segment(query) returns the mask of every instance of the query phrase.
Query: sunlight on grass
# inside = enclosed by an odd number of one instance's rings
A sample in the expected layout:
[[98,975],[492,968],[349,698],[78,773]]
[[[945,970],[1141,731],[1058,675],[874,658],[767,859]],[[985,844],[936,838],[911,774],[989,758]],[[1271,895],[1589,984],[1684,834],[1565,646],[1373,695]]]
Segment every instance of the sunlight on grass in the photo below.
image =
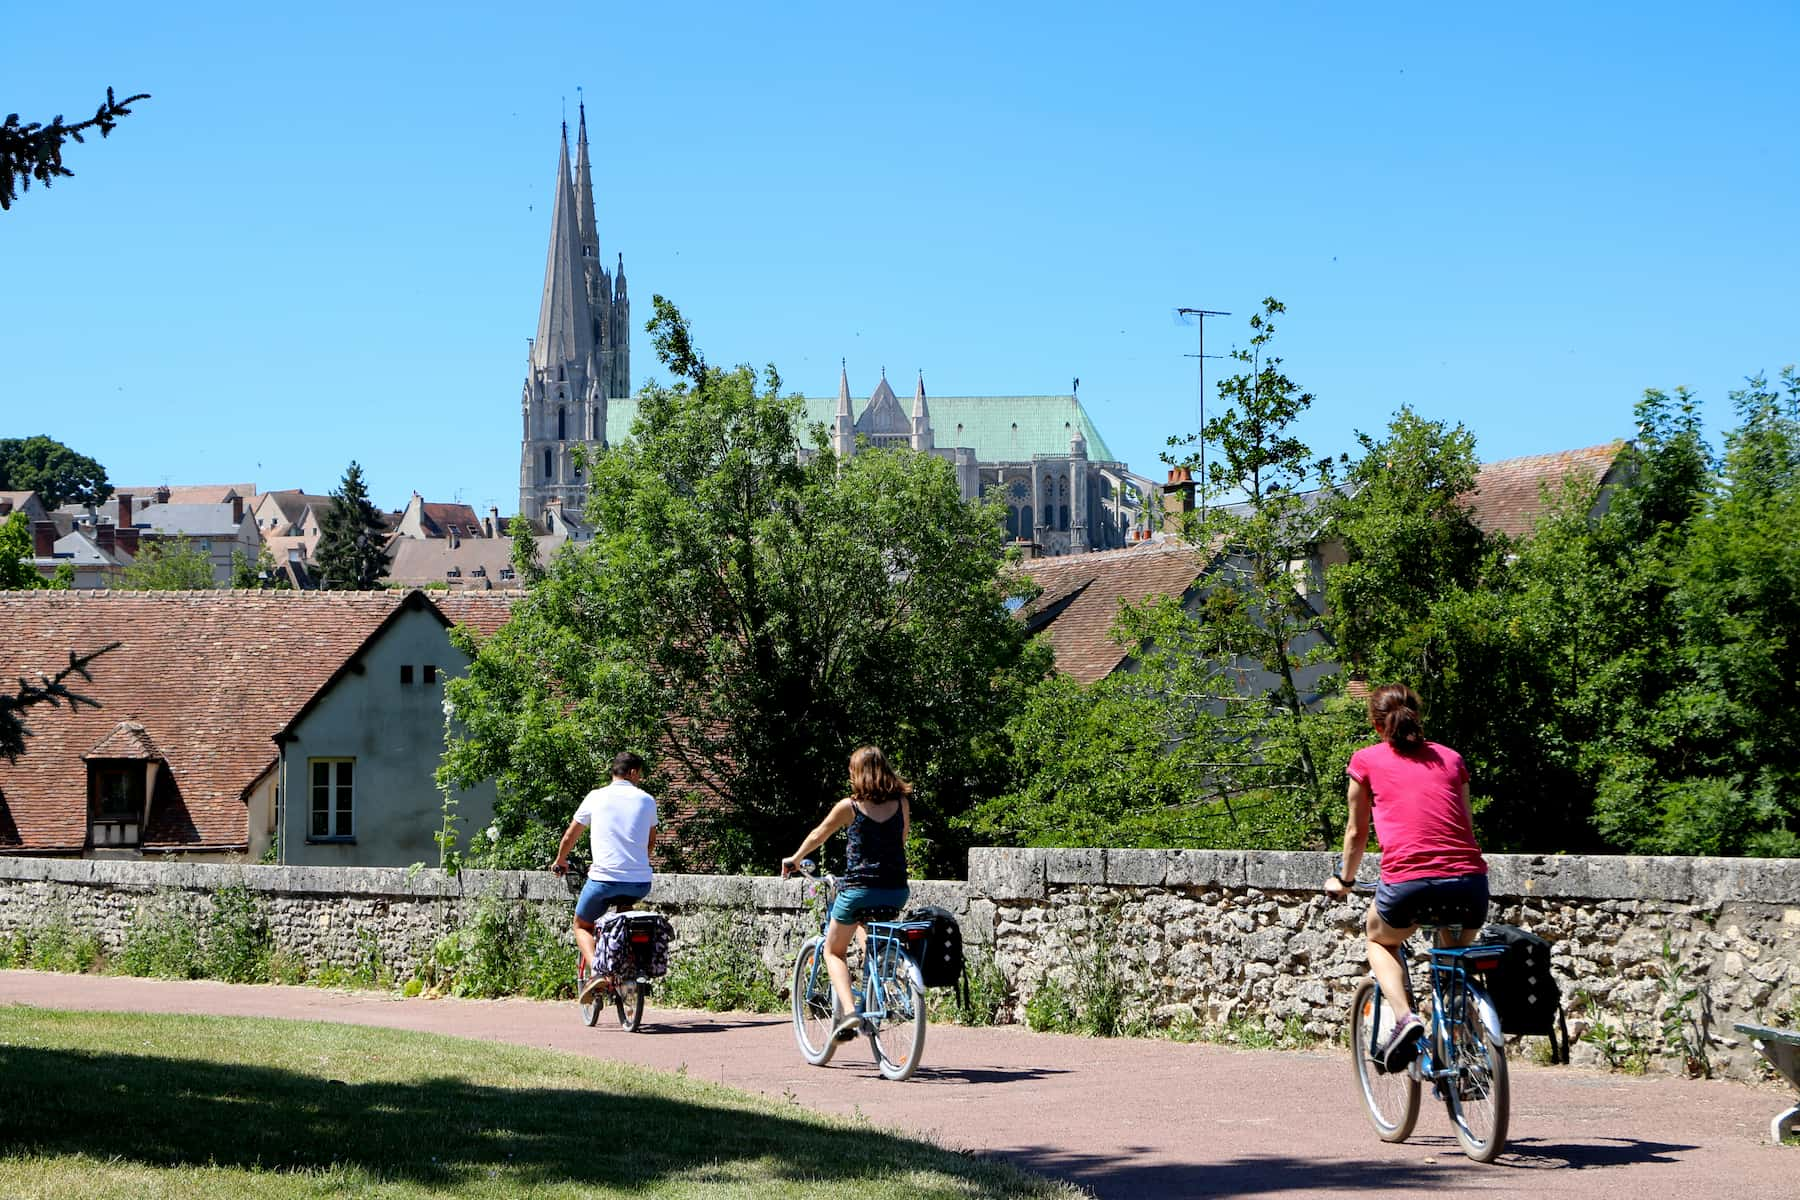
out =
[[296,1197],[475,1198],[810,1196],[845,1198],[969,1198],[1028,1196],[1074,1200],[1078,1191],[908,1138],[695,1080],[555,1052],[373,1028],[253,1019],[69,1012],[13,1007],[0,1016],[0,1195],[37,1198],[149,1197],[289,1200]]

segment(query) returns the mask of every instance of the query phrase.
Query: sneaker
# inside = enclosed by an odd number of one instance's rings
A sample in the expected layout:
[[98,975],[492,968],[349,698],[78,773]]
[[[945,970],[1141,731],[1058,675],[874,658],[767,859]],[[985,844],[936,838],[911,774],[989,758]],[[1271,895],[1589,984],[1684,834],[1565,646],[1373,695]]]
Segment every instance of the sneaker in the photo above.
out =
[[1410,1014],[1400,1021],[1375,1056],[1387,1072],[1403,1071],[1416,1056],[1425,1030],[1424,1024],[1416,1014]]
[[841,1043],[853,1040],[862,1030],[864,1022],[860,1015],[852,1014],[840,1018],[835,1025],[832,1036],[834,1040]]
[[599,974],[593,974],[588,977],[579,994],[579,1002],[585,1004],[591,1001],[610,982],[610,977]]

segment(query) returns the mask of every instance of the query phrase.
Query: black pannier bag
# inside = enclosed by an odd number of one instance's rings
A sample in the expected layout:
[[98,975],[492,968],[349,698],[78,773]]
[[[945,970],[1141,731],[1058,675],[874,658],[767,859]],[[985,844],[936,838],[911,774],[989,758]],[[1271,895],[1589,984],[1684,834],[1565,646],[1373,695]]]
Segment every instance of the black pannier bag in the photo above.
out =
[[1545,1036],[1550,1039],[1553,1063],[1568,1063],[1569,1039],[1560,990],[1551,971],[1551,945],[1545,939],[1519,927],[1493,923],[1483,930],[1478,944],[1502,947],[1498,964],[1481,972],[1483,984],[1498,1012],[1503,1034]]
[[907,925],[921,927],[920,936],[908,936],[906,943],[908,951],[919,965],[923,983],[927,988],[942,987],[966,988],[964,977],[964,947],[959,924],[949,911],[937,906],[920,906],[905,913]]
[[667,973],[669,965],[669,949],[675,933],[667,918],[657,913],[636,910],[629,912],[615,912],[603,918],[596,932],[596,964],[601,974],[638,975],[655,979]]

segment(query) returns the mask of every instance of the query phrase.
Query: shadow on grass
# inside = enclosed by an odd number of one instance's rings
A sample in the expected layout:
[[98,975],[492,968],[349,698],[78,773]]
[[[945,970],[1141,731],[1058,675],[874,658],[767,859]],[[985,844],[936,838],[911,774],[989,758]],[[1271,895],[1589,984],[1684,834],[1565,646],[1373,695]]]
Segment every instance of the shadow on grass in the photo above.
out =
[[642,1187],[676,1174],[705,1179],[728,1175],[740,1164],[749,1176],[817,1185],[889,1179],[906,1170],[935,1171],[942,1190],[926,1186],[919,1194],[1004,1196],[1032,1186],[1009,1171],[878,1130],[837,1128],[730,1104],[656,1094],[653,1087],[680,1092],[691,1085],[654,1083],[647,1090],[489,1086],[452,1076],[352,1083],[279,1067],[127,1053],[0,1045],[0,1155],[79,1156],[166,1168],[215,1166],[284,1171],[354,1165],[381,1179],[411,1182],[441,1190],[500,1177],[522,1190],[534,1186]]

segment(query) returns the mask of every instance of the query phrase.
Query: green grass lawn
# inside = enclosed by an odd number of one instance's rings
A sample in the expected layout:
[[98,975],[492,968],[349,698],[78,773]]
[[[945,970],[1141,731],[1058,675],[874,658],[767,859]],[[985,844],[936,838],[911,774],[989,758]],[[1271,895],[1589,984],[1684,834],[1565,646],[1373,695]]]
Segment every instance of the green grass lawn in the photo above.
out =
[[0,1007],[0,1196],[178,1198],[384,1197],[825,1196],[840,1198],[1013,1197],[1076,1200],[1078,1191],[902,1136],[695,1080],[549,1051],[372,1028],[269,1020],[74,1012]]

